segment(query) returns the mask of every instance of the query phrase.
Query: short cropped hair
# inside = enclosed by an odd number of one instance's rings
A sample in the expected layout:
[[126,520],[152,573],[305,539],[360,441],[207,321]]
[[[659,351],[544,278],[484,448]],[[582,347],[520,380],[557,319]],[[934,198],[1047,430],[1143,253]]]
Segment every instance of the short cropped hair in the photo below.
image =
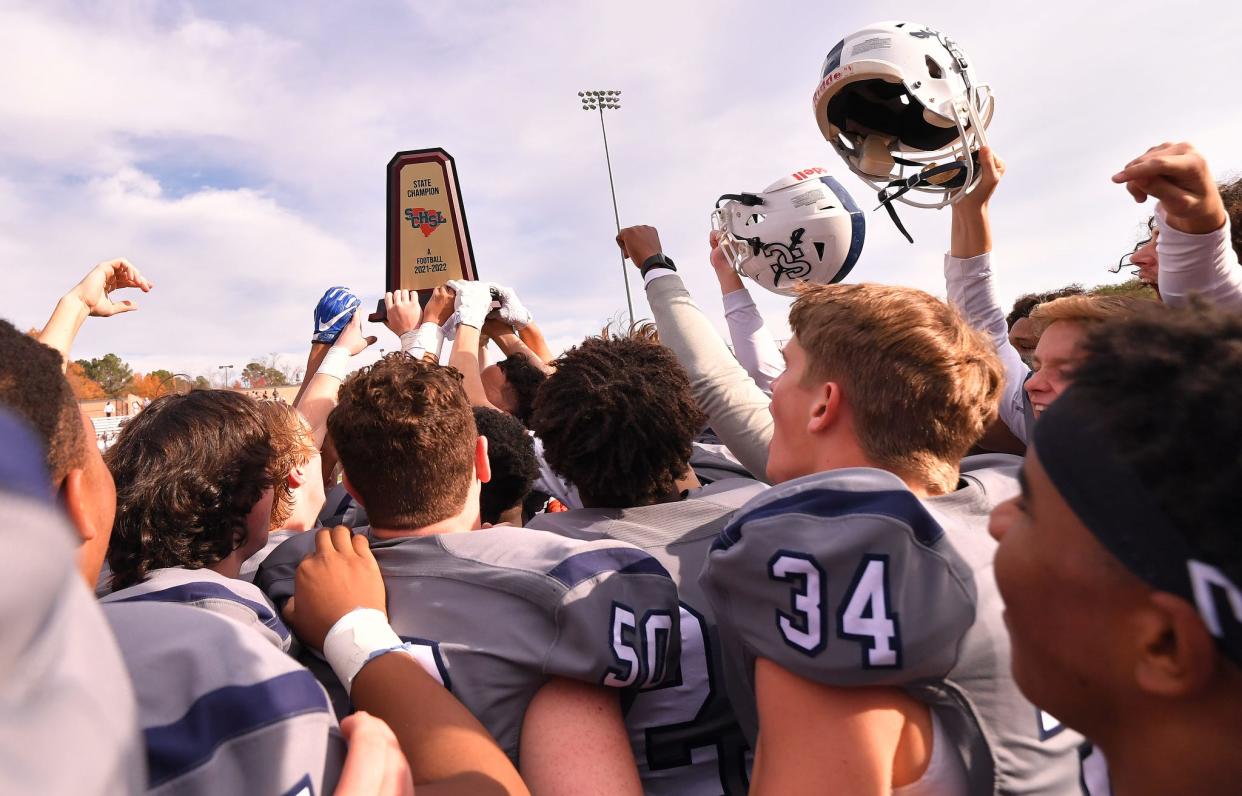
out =
[[[271,400],[258,401],[258,408],[268,428],[275,456],[273,470],[284,475],[275,483],[270,526],[273,530],[281,528],[292,514],[294,506],[294,495],[287,476],[293,469],[305,465],[317,452],[309,427],[299,411],[288,404]],[[321,473],[312,473],[309,477],[320,478]]]
[[459,371],[414,359],[397,351],[349,376],[340,388],[338,404],[329,415],[328,430],[349,483],[356,492],[375,527],[397,530],[415,530],[456,515],[464,506],[474,475],[474,452],[478,434]]
[[687,374],[669,349],[640,337],[621,338],[589,338],[557,359],[555,370],[538,394],[531,425],[543,444],[547,463],[576,486],[582,496],[596,506],[623,508],[643,505],[669,492],[688,469],[693,440],[708,420],[693,398]]
[[1092,328],[1082,342],[1083,361],[1072,389],[1098,407],[1098,415],[1117,447],[1113,455],[1128,463],[1172,524],[1181,531],[1192,550],[1201,551],[1236,583],[1242,583],[1242,547],[1238,543],[1238,497],[1242,492],[1242,414],[1236,410],[1242,403],[1242,315],[1209,307],[1206,303],[1194,299],[1187,308],[1173,309],[1158,305],[1143,308],[1134,315]]
[[855,428],[862,451],[877,466],[901,475],[916,475],[949,492],[955,486],[959,462],[996,418],[1004,373],[990,340],[969,326],[954,308],[925,292],[910,288],[868,284],[809,285],[800,290],[790,314],[790,326],[808,357],[807,378],[842,383],[855,421]]
[[1030,318],[1040,335],[1055,322],[1066,321],[1089,325],[1109,320],[1126,317],[1132,314],[1146,303],[1150,303],[1154,300],[1129,296],[1099,295],[1074,295],[1057,299],[1037,306],[1030,314]]
[[488,455],[492,478],[482,486],[480,496],[481,519],[485,522],[496,524],[504,512],[523,504],[540,472],[533,442],[526,429],[514,416],[489,407],[475,406],[473,412],[478,434],[488,439]]
[[0,320],[0,402],[31,427],[46,447],[46,464],[53,483],[58,486],[64,479],[69,470],[82,464],[85,436],[77,401],[63,373],[62,357],[59,352],[20,332],[9,322]]
[[108,556],[115,590],[139,583],[153,570],[166,567],[205,568],[222,560],[247,542],[247,516],[268,488],[284,475],[274,469],[276,454],[267,424],[254,399],[242,393],[225,390],[195,390],[189,393],[160,396],[128,423],[105,458],[116,482],[117,510]]
[[513,392],[515,407],[513,414],[522,423],[529,422],[536,394],[547,377],[543,370],[530,361],[524,353],[514,353],[496,364],[505,377],[508,388]]

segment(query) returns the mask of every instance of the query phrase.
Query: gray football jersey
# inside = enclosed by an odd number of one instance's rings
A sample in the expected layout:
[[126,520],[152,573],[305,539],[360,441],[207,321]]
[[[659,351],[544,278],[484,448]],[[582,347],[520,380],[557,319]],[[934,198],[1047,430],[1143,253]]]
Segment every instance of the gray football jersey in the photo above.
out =
[[345,744],[323,689],[310,672],[241,623],[196,607],[156,600],[103,603],[102,609],[113,630],[134,683],[146,746],[150,792],[185,794],[282,794],[311,796],[333,792],[345,756]]
[[930,706],[956,746],[968,773],[971,794],[1067,794],[1080,792],[1079,736],[1041,712],[1021,695],[1010,673],[1010,648],[992,568],[996,544],[985,529],[992,506],[1016,494],[1017,457],[990,455],[966,459],[962,467],[963,486],[951,494],[920,500],[895,476],[879,469],[857,468],[813,474],[774,487],[741,509],[714,545],[701,579],[714,608],[725,648],[730,695],[748,737],[755,738],[754,663],[761,656],[806,679],[833,686],[897,686]]
[[292,635],[262,590],[252,583],[224,576],[208,569],[188,569],[176,567],[153,570],[143,582],[109,594],[100,600],[106,603],[129,602],[166,602],[190,605],[224,615],[250,627],[283,652],[290,651]]
[[538,515],[527,526],[581,539],[610,538],[628,542],[648,552],[668,570],[678,587],[681,599],[681,651],[678,677],[661,687],[640,691],[629,707],[625,719],[647,796],[739,796],[747,792],[749,749],[733,715],[724,687],[719,645],[712,611],[698,584],[698,577],[712,544],[736,510],[767,487],[750,479],[730,478],[692,492],[681,501],[627,509],[585,509]]
[[[140,792],[146,781],[145,758],[133,688],[116,643],[98,605],[75,565],[76,534],[52,503],[12,493],[13,482],[0,480],[0,504],[5,518],[0,535],[0,601],[0,794],[130,794]],[[37,476],[47,489],[47,476],[40,466]],[[42,449],[36,449],[37,462],[42,462]]]
[[[252,583],[256,572],[261,564],[273,550],[293,535],[304,532],[300,531],[282,529],[270,532],[264,547],[243,562],[239,574],[239,579]],[[313,534],[315,531],[305,531]]]
[[[583,542],[536,530],[502,526],[470,532],[380,540],[364,529],[385,579],[390,623],[400,637],[418,646],[425,661],[516,762],[522,721],[529,702],[542,685],[555,676],[622,689],[627,695],[660,684],[675,673],[680,646],[677,594],[669,575],[656,559],[634,546],[609,540]],[[315,548],[313,535],[301,534],[285,542],[262,565],[255,580],[279,606],[293,594],[295,566]]]

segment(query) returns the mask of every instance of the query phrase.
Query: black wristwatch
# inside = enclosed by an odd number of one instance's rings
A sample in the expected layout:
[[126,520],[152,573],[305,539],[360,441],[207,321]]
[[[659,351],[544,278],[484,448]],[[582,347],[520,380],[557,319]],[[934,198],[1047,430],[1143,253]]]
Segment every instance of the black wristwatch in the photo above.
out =
[[640,272],[645,277],[652,268],[662,268],[676,272],[676,267],[672,259],[661,253],[656,253],[645,260],[640,267]]

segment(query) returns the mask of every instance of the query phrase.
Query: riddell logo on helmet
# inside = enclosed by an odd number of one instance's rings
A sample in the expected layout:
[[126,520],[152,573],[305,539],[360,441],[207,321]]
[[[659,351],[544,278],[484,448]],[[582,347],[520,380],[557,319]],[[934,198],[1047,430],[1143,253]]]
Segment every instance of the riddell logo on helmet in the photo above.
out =
[[825,76],[817,88],[814,94],[813,102],[817,104],[827,89],[847,75],[853,73],[855,67],[851,64],[840,68]]
[[811,167],[811,168],[796,172],[790,176],[799,181],[802,181],[818,175],[827,175],[828,172],[823,167]]
[[445,218],[440,211],[432,211],[421,208],[407,208],[404,212],[405,217],[411,224],[413,228],[421,230],[425,237],[429,236],[441,225],[447,223]]

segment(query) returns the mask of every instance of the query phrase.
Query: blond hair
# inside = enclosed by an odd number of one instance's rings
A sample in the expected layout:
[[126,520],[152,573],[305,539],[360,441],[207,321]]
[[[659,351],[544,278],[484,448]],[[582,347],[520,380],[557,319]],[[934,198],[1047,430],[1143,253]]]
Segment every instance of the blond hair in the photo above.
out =
[[[306,464],[317,451],[309,426],[298,410],[285,403],[273,401],[258,401],[257,405],[271,439],[273,455],[271,469],[274,493],[269,528],[275,530],[282,528],[293,512],[295,498],[287,476],[295,468]],[[320,473],[311,473],[309,477],[321,477]]]
[[959,463],[998,415],[998,402],[1004,375],[994,348],[984,335],[970,327],[954,308],[925,292],[909,288],[869,284],[804,286],[790,312],[790,325],[808,358],[807,378],[841,383],[853,414],[858,442],[871,463],[901,476],[925,481],[932,493],[952,492],[958,479]]
[[1111,319],[1128,317],[1132,315],[1140,308],[1150,303],[1152,299],[1129,296],[1110,295],[1106,296],[1088,294],[1062,297],[1039,305],[1032,310],[1029,317],[1039,336],[1055,322],[1066,321],[1090,325]]

